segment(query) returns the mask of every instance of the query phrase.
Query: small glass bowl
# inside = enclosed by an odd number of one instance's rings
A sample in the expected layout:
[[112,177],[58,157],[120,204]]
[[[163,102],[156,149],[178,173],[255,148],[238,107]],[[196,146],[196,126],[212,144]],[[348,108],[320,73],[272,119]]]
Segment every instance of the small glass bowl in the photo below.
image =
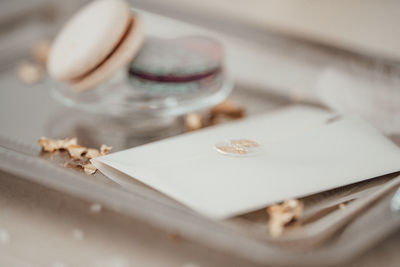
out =
[[65,84],[59,83],[55,81],[51,81],[51,95],[61,103],[72,108],[119,120],[131,126],[131,129],[145,128],[157,123],[158,121],[163,124],[187,113],[193,112],[211,107],[223,101],[230,93],[233,87],[233,81],[224,70],[204,79],[186,83],[167,83],[151,82],[132,77],[124,70],[117,73],[109,80],[96,88],[85,91],[77,91]]

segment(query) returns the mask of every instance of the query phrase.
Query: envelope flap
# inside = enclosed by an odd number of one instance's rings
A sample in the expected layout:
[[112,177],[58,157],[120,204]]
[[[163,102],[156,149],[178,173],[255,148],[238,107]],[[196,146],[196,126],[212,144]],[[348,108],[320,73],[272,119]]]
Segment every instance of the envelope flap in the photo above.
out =
[[[310,114],[295,109],[272,115],[262,116],[241,122],[178,137],[106,156],[97,160],[127,174],[172,197],[195,210],[213,218],[220,219],[251,211],[288,198],[299,197],[375,177],[400,170],[400,153],[397,147],[360,118],[346,117],[330,123],[326,123],[327,113]],[[230,156],[219,153],[215,148],[215,143],[222,139],[237,137],[256,140],[261,148],[256,154],[245,156]]]

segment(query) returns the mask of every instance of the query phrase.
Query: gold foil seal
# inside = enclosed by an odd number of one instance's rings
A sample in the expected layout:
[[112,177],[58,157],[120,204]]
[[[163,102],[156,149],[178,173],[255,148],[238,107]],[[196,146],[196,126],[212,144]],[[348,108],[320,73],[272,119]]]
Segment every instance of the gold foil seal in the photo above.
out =
[[260,145],[255,141],[247,139],[237,139],[233,140],[229,140],[224,142],[217,143],[215,146],[216,150],[222,154],[227,155],[245,155],[254,153],[258,151]]

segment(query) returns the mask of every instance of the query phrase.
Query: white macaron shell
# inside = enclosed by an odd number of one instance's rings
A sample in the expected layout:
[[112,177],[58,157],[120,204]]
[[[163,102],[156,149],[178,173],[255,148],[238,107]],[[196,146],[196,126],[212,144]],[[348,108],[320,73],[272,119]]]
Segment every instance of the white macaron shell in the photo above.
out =
[[56,80],[66,81],[77,78],[91,70],[103,61],[112,51],[118,44],[127,29],[130,18],[130,9],[126,2],[122,0],[98,0],[91,3],[78,12],[64,27],[59,34],[54,42],[49,56],[48,69],[50,75]]
[[120,44],[114,51],[105,61],[94,70],[87,75],[76,81],[71,82],[70,85],[73,88],[80,91],[91,89],[95,87],[101,83],[112,77],[113,74],[126,65],[130,62],[139,51],[143,41],[144,37],[142,24],[140,18],[132,16],[132,25],[126,35],[124,39]]

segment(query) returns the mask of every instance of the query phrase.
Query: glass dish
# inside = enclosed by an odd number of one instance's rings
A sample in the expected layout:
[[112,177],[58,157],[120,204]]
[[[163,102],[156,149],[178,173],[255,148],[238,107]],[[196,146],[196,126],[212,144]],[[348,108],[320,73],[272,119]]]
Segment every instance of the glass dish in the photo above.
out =
[[167,84],[171,88],[175,86],[176,90],[167,90],[148,89],[147,83],[140,83],[129,80],[128,75],[125,71],[121,71],[108,81],[94,89],[86,91],[76,91],[67,85],[52,81],[51,88],[51,95],[66,106],[72,107],[83,111],[122,118],[143,119],[150,117],[173,117],[182,115],[186,113],[207,108],[217,104],[224,100],[229,94],[233,87],[233,80],[224,72],[195,82],[191,82],[187,88],[182,88],[182,84]]

